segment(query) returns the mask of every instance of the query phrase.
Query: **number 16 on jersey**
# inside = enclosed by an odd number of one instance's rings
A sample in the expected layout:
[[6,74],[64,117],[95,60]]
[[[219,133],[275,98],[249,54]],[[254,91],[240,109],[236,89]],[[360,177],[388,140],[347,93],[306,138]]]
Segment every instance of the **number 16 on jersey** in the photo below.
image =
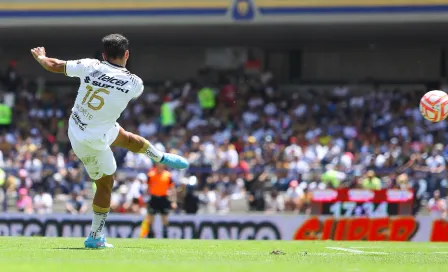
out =
[[99,110],[103,107],[105,102],[103,97],[100,95],[101,93],[107,95],[111,92],[103,88],[100,88],[96,90],[94,90],[92,86],[88,85],[87,87],[86,85],[87,92],[82,101],[82,104],[85,104],[87,101],[87,106],[91,109],[95,111]]

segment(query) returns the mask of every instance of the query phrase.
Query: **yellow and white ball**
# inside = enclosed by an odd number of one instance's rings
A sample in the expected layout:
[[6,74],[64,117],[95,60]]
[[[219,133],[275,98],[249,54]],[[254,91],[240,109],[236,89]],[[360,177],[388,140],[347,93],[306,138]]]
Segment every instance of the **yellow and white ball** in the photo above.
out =
[[442,91],[438,90],[434,90],[426,93],[421,99],[419,108],[421,113],[424,118],[432,122],[439,122],[446,119],[448,116],[448,94]]

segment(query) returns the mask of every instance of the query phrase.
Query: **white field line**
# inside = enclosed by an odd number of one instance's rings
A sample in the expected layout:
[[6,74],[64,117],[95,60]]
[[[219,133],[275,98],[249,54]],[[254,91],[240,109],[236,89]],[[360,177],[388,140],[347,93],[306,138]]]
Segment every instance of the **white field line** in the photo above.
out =
[[448,252],[434,252],[432,253],[439,254],[448,254]]
[[379,254],[384,255],[389,253],[381,252],[376,252],[364,251],[355,249],[339,247],[327,247],[327,249],[337,250],[351,253],[360,254]]
[[379,249],[384,247],[376,246],[364,246],[362,247],[348,247],[351,249]]
[[[403,249],[416,248],[435,249],[447,250],[448,252],[448,243],[439,245],[425,244],[422,245],[421,243],[417,242],[415,243],[407,243],[410,244],[414,244],[411,246],[405,246],[399,243],[396,244],[396,245],[392,243],[389,245],[394,249]],[[358,249],[366,249],[373,248],[371,249],[382,248],[386,248],[383,246],[379,246],[374,245],[370,246],[351,246],[347,248]]]
[[305,255],[316,256],[334,256],[347,255],[346,253],[340,252],[336,252],[332,253],[329,252],[325,253],[308,253]]
[[347,252],[361,254],[365,253],[365,251],[358,250],[354,249],[347,248],[337,247],[325,247],[329,249],[342,251]]

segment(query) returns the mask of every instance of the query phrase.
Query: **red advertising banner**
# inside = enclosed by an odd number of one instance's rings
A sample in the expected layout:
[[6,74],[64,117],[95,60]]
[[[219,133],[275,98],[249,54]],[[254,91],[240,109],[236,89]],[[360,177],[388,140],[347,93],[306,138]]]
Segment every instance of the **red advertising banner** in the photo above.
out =
[[343,218],[339,219],[333,218],[322,218],[314,217],[306,220],[296,231],[293,240],[325,240],[348,241],[412,241],[418,232],[429,232],[429,241],[434,242],[448,242],[448,221],[440,219],[431,221],[431,229],[426,229],[418,223],[424,222],[414,217],[398,217],[376,218]]
[[316,217],[306,220],[296,232],[294,236],[294,240],[333,240],[340,241],[344,240],[351,241],[359,241],[363,240],[370,241],[410,241],[417,229],[418,223],[414,217],[380,218],[345,218],[337,219],[333,218],[321,219]]

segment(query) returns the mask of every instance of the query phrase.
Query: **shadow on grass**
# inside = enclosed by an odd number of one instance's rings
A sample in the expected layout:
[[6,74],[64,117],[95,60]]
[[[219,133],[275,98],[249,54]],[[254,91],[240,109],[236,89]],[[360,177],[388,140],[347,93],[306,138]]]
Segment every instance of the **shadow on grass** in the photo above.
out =
[[60,248],[51,248],[54,250],[93,250],[95,249],[91,249],[83,247],[62,247]]
[[[100,249],[95,249],[80,247],[60,247],[56,248],[52,248],[52,250],[95,250],[108,250],[104,248]],[[132,249],[149,250],[153,250],[153,248],[147,247],[129,246],[124,246],[119,248],[124,249]]]
[[124,246],[119,248],[128,249],[139,249],[147,250],[151,250],[155,249],[147,246]]

